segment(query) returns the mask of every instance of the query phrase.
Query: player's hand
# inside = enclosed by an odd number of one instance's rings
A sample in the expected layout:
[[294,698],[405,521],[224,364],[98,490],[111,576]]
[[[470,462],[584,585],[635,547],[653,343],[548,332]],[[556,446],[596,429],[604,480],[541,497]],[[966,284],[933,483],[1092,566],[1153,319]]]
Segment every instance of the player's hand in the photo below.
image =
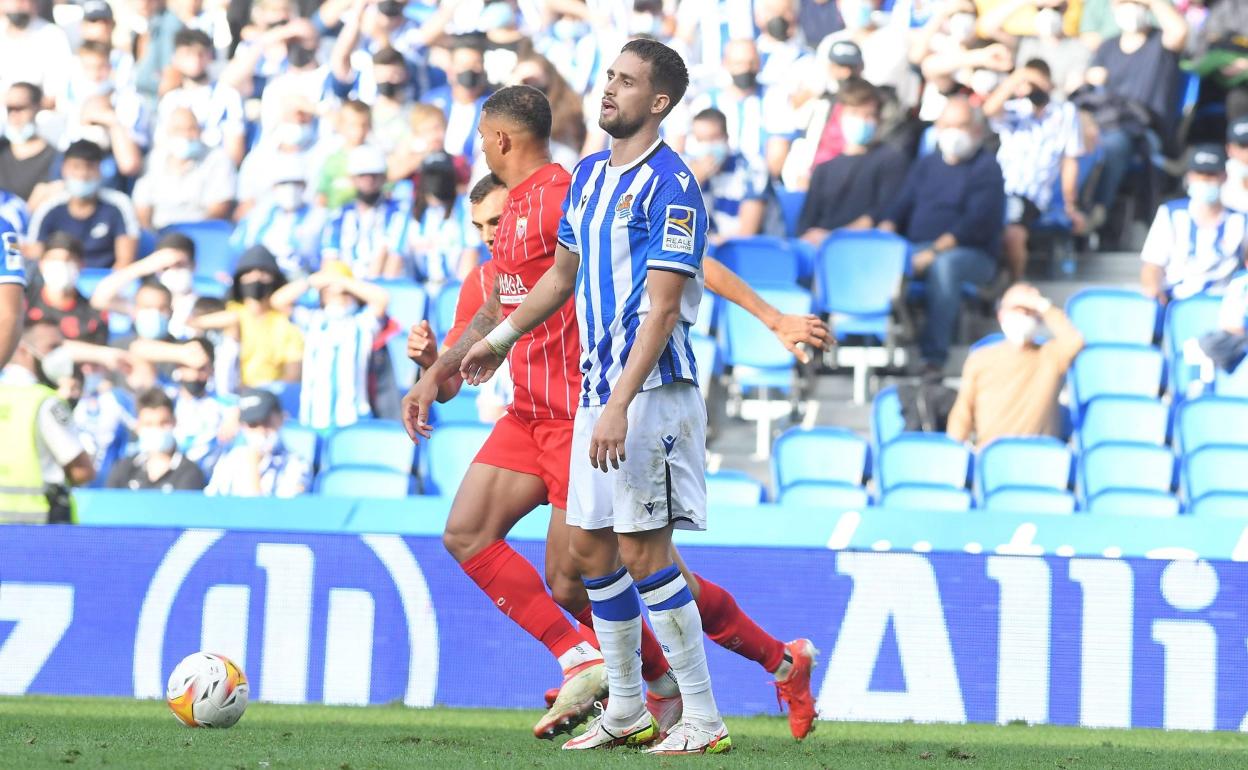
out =
[[625,461],[625,443],[627,431],[627,415],[625,410],[613,407],[608,403],[596,422],[591,438],[589,450],[589,458],[592,466],[604,473],[608,471],[608,462],[611,468],[619,469],[621,462]]
[[436,362],[438,355],[436,340],[432,330],[427,320],[422,320],[419,324],[413,325],[409,331],[406,354],[411,360],[423,369],[427,370]]
[[412,387],[402,401],[402,420],[409,437],[413,442],[417,442],[420,438],[429,439],[432,433],[432,428],[430,424],[431,407],[437,395],[438,390],[437,383],[434,379],[423,375]]
[[825,350],[830,338],[829,330],[821,318],[811,314],[785,314],[780,316],[771,330],[785,347],[804,365],[810,362],[809,354],[799,346],[804,344],[820,350]]
[[505,360],[505,356],[500,356],[483,340],[478,340],[461,362],[461,375],[466,383],[473,385],[479,385],[489,380]]

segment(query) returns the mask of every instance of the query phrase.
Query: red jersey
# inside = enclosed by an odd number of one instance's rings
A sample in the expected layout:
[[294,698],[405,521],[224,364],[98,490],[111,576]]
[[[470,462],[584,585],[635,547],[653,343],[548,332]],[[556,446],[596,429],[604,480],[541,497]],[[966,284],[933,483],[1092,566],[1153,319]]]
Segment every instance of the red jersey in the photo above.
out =
[[471,323],[479,309],[483,306],[486,297],[493,293],[495,277],[492,261],[487,261],[473,269],[464,280],[457,299],[452,327],[447,334],[443,344],[448,348],[455,345]]
[[[558,164],[552,163],[541,168],[510,191],[496,231],[491,262],[495,268],[500,299],[504,316],[509,315],[524,299],[543,274],[553,266],[562,206],[571,182],[571,175]],[[526,419],[573,419],[578,401],[581,378],[579,366],[580,348],[574,297],[530,333],[523,336],[511,349],[509,359],[515,399],[509,409],[519,417]]]

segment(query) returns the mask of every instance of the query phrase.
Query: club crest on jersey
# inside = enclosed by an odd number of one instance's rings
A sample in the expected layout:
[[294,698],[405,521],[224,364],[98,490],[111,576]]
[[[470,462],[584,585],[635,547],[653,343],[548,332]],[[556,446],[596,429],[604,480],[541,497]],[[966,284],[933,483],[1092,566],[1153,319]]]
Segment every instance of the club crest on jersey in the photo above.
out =
[[515,226],[515,233],[518,238],[524,238],[527,228],[527,216],[521,216],[517,218]]
[[627,219],[631,217],[631,209],[634,198],[634,194],[624,194],[619,200],[615,209],[617,218]]
[[696,212],[692,207],[674,204],[670,204],[666,208],[664,227],[663,250],[683,253],[691,255],[694,253],[694,233],[696,225]]

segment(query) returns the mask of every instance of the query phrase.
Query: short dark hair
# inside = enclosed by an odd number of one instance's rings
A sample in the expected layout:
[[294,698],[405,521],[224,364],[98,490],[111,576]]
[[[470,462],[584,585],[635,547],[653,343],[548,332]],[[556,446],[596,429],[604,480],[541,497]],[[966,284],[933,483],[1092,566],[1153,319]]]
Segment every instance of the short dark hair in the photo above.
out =
[[1044,59],[1038,58],[1033,58],[1026,61],[1022,68],[1033,70],[1042,74],[1048,79],[1052,79],[1051,69],[1049,65]]
[[53,250],[63,250],[68,252],[76,259],[80,261],[83,259],[83,247],[81,241],[73,235],[63,231],[54,231],[48,238],[44,244],[44,253]]
[[650,81],[655,91],[669,96],[670,102],[663,118],[683,99],[689,84],[688,70],[681,56],[673,49],[655,40],[638,38],[630,41],[623,47],[622,52],[632,53],[650,66]]
[[211,342],[205,337],[200,336],[194,337],[187,341],[188,344],[195,344],[201,347],[206,356],[209,366],[213,365],[215,361],[215,349]]
[[154,387],[140,393],[136,400],[136,405],[138,412],[147,409],[166,409],[173,413],[174,409],[173,401],[163,389],[158,387]]
[[99,145],[88,140],[81,139],[71,143],[65,151],[63,155],[63,160],[76,159],[98,164],[101,163],[104,157],[103,151]]
[[697,113],[693,118],[693,122],[714,122],[717,126],[722,134],[728,135],[728,123],[726,115],[720,110],[714,107],[709,107]]
[[520,126],[539,140],[546,140],[551,137],[552,115],[550,103],[546,96],[537,88],[527,85],[515,85],[505,87],[491,95],[482,106],[482,112],[501,117]]
[[154,276],[143,279],[138,288],[158,291],[164,296],[167,302],[172,302],[172,292]]
[[373,64],[378,65],[387,66],[394,65],[406,67],[406,61],[400,52],[392,47],[387,46],[378,50],[373,56]]
[[196,299],[191,312],[192,317],[197,317],[225,310],[227,306],[224,300],[213,297],[200,297]]
[[837,100],[841,105],[856,107],[872,104],[878,109],[882,101],[878,89],[868,81],[858,76],[851,76],[839,84],[837,95]]
[[78,48],[78,53],[92,53],[107,58],[111,56],[112,46],[108,43],[103,41],[91,40],[81,42]]
[[492,173],[488,173],[475,183],[471,189],[468,196],[470,204],[477,205],[496,189],[505,188],[504,182]]
[[371,116],[371,107],[367,103],[357,99],[347,99],[342,105],[342,109],[351,111],[362,115]]
[[206,33],[198,29],[184,28],[176,33],[174,37],[174,49],[189,47],[201,47],[215,53],[215,49],[211,37]]
[[22,81],[14,83],[10,86],[10,89],[22,89],[26,91],[30,100],[34,104],[36,111],[38,108],[43,99],[43,91],[41,87],[29,82]]
[[180,232],[168,232],[159,238],[155,245],[155,250],[168,249],[172,249],[186,253],[193,264],[196,259],[196,253],[195,244],[192,239]]

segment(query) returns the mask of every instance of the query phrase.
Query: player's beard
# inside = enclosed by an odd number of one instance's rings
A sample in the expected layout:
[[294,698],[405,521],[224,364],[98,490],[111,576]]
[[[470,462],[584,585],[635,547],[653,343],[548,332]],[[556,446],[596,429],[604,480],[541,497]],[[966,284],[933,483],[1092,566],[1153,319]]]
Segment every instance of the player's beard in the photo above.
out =
[[620,110],[617,103],[615,110],[615,115],[610,118],[605,118],[601,114],[598,123],[600,128],[614,139],[626,139],[638,133],[645,123],[645,117],[639,117],[630,121]]

